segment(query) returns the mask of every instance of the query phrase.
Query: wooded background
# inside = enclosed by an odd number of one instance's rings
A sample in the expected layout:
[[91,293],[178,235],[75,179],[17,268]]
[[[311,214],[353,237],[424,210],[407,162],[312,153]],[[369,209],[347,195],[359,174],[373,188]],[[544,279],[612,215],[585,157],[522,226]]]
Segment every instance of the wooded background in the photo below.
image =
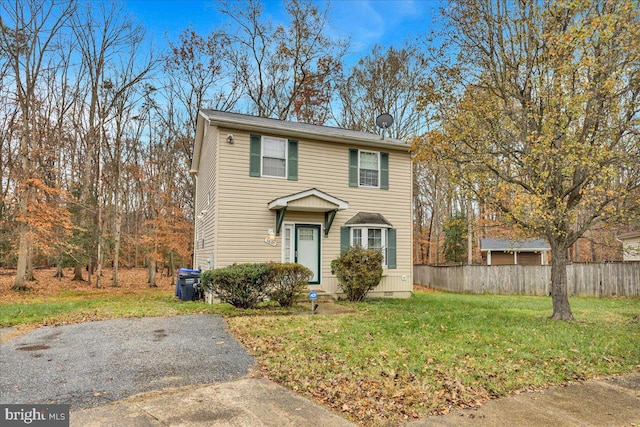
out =
[[[16,287],[22,288],[36,266],[74,267],[78,279],[85,273],[100,288],[102,266],[115,267],[112,285],[118,285],[117,267],[148,266],[151,286],[160,267],[189,266],[191,261],[194,187],[189,171],[198,108],[208,108],[380,133],[374,122],[377,115],[388,112],[396,119],[385,135],[414,144],[415,263],[479,261],[478,241],[482,237],[522,237],[522,227],[485,193],[470,191],[466,181],[452,172],[452,163],[424,147],[442,147],[442,135],[450,135],[454,116],[458,118],[457,127],[474,128],[455,113],[470,99],[470,87],[485,87],[444,59],[461,64],[465,29],[474,27],[461,17],[470,18],[478,31],[491,29],[492,17],[515,12],[497,0],[494,10],[483,10],[482,2],[456,1],[442,19],[449,24],[441,35],[443,42],[436,42],[425,22],[424,37],[393,47],[374,46],[370,53],[351,66],[344,64],[350,41],[331,36],[327,4],[296,0],[284,1],[289,22],[278,26],[263,15],[260,1],[217,2],[217,12],[225,18],[210,34],[199,34],[187,27],[164,51],[153,50],[144,28],[125,12],[123,3],[34,0],[0,2],[0,194],[0,267],[17,268]],[[621,254],[615,233],[639,226],[637,218],[627,214],[593,219],[568,249],[573,261],[620,260]],[[618,7],[604,1],[562,6],[569,24],[588,18],[638,23],[637,2],[625,1]],[[621,71],[621,79],[630,83],[622,103],[628,102],[629,109],[612,113],[630,115],[623,135],[632,155],[638,161],[638,61]],[[526,35],[514,26],[497,30],[514,43],[500,55],[539,51],[525,43]],[[532,28],[545,29],[561,15],[522,12]],[[637,181],[625,187],[625,203],[637,204]],[[630,61],[638,57],[637,46],[627,46]],[[630,37],[631,26],[621,30],[625,40]],[[480,105],[488,100],[477,96],[473,103]],[[636,173],[632,164],[623,173]],[[522,11],[534,8],[525,1]],[[468,30],[467,41],[476,36]],[[479,71],[478,62],[469,69]],[[486,69],[478,77],[491,75]]]

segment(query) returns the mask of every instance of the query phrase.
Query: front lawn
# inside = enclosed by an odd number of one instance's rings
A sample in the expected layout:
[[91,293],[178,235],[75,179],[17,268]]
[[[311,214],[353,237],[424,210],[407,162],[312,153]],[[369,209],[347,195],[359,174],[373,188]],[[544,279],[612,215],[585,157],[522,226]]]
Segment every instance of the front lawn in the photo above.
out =
[[234,333],[258,358],[263,373],[273,380],[302,394],[311,397],[353,420],[365,425],[392,424],[431,414],[446,413],[453,407],[474,406],[488,399],[516,392],[600,376],[640,370],[640,299],[615,299],[571,298],[572,309],[578,321],[570,323],[547,320],[551,310],[551,299],[542,297],[469,295],[418,292],[411,300],[377,300],[355,305],[357,313],[337,316],[303,316],[237,317],[227,319]]
[[[164,316],[197,313],[220,314],[226,318],[234,333],[258,359],[262,372],[271,379],[321,403],[363,425],[393,425],[429,414],[447,413],[452,407],[477,405],[488,399],[520,391],[599,376],[640,370],[640,299],[571,298],[572,309],[578,321],[567,323],[547,320],[551,310],[551,298],[516,296],[463,295],[417,292],[414,298],[407,300],[377,300],[351,305],[356,313],[332,316],[294,315],[296,309],[285,310],[266,305],[254,310],[238,310],[226,304],[210,305],[176,300],[169,278],[163,277],[158,288],[148,289],[144,270],[125,271],[122,287],[97,289],[89,284],[51,278],[53,271],[36,271],[38,282],[31,282],[32,292],[10,292],[11,277],[0,273],[0,327],[17,325],[17,330],[4,336],[3,341],[34,327],[124,317]],[[299,309],[310,312],[307,303]]]

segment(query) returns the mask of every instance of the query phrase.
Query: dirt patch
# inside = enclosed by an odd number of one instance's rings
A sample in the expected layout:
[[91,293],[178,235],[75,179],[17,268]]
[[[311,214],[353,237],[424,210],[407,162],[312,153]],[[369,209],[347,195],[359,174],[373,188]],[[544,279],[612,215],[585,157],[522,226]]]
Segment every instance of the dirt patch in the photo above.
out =
[[414,292],[430,292],[434,293],[435,292],[440,292],[432,288],[426,286],[415,284],[414,285],[413,284]]
[[[103,274],[101,280],[102,288],[98,289],[96,285],[96,276],[92,277],[89,284],[87,272],[84,276],[84,281],[72,281],[73,269],[64,269],[64,278],[55,278],[55,269],[38,269],[34,271],[35,281],[30,281],[26,283],[30,291],[16,291],[10,290],[15,281],[15,270],[5,269],[0,269],[0,303],[20,302],[37,298],[44,298],[64,292],[72,292],[84,295],[88,298],[103,295],[118,295],[143,292],[149,289],[148,280],[148,270],[143,268],[135,269],[120,269],[118,276],[118,287],[112,287],[113,269],[103,269]],[[172,277],[162,276],[158,273],[156,277],[157,286],[162,289],[173,290]]]
[[310,314],[319,315],[332,315],[353,313],[357,311],[352,308],[343,306],[332,302],[320,302],[314,312],[311,311],[311,306],[309,305],[309,311],[302,311],[297,314],[301,315],[312,315]]

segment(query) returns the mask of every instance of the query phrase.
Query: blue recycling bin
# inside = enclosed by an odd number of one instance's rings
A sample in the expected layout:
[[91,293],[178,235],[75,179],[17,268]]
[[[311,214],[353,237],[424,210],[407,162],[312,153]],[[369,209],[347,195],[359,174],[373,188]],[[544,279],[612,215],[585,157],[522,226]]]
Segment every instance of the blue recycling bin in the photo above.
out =
[[178,269],[176,285],[176,296],[183,301],[191,301],[195,293],[195,289],[194,285],[198,283],[200,278],[200,270],[196,270],[180,268]]

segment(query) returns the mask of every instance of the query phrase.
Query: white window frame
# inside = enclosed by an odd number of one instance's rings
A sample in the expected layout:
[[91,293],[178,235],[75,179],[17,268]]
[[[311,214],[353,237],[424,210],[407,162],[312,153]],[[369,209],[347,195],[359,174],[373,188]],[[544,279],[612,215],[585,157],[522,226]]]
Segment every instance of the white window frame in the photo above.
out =
[[[295,262],[295,223],[284,223],[282,228],[283,230],[281,247],[282,245],[282,263],[288,262],[293,263]],[[289,241],[289,248],[286,247],[287,236]]]
[[[260,172],[262,177],[269,177],[274,178],[287,179],[288,175],[288,140],[284,138],[279,138],[266,136],[262,136],[261,149],[261,159],[260,164],[261,168]],[[264,170],[265,148],[269,142],[277,142],[283,142],[285,147],[284,156],[285,168],[283,176],[265,174]]]
[[379,225],[359,225],[355,226],[350,226],[350,240],[349,242],[351,246],[356,246],[354,242],[354,230],[361,230],[361,238],[362,244],[359,246],[364,249],[368,249],[368,233],[370,229],[381,230],[381,249],[383,256],[383,260],[382,264],[383,268],[387,268],[387,253],[388,227]]
[[[381,155],[379,151],[358,150],[358,183],[359,187],[372,188],[380,188],[381,174]],[[375,154],[377,157],[377,185],[369,185],[361,183],[361,153],[366,153]],[[370,168],[366,170],[371,170]]]

